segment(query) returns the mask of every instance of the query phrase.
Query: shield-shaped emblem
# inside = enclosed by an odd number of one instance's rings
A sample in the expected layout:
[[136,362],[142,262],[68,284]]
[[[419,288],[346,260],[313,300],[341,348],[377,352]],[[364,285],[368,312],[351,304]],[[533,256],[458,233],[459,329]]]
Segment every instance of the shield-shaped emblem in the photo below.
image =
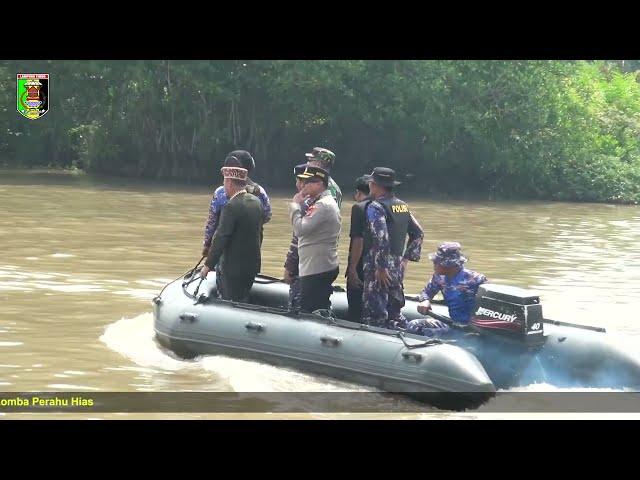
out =
[[28,119],[36,119],[46,114],[49,109],[49,74],[35,74],[19,73],[17,76],[17,111]]

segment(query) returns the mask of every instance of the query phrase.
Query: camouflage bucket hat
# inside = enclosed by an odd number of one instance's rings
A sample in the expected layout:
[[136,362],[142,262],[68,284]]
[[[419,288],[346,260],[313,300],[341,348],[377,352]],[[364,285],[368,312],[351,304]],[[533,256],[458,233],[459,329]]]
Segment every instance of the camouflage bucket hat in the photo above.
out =
[[457,242],[445,242],[438,247],[437,251],[433,254],[429,255],[429,258],[436,264],[446,267],[456,266],[460,267],[469,260],[461,253],[461,244]]
[[307,161],[319,161],[330,168],[334,165],[335,161],[335,154],[331,151],[327,149],[320,147],[314,147],[311,153],[306,153]]

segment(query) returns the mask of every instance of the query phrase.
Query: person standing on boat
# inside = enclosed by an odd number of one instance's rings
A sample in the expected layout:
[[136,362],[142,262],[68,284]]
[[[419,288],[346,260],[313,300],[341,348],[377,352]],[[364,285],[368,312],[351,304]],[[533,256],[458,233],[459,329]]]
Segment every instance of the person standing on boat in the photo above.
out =
[[218,267],[221,291],[221,297],[226,300],[241,302],[248,302],[250,290],[253,284],[255,276],[260,272],[261,264],[261,241],[264,218],[263,208],[257,196],[247,192],[248,170],[240,167],[223,167],[222,172],[224,179],[224,189],[228,200],[220,216],[220,220],[212,239],[206,262],[201,272],[201,277],[205,278],[211,269]]
[[[300,298],[299,269],[298,264],[299,260],[298,249],[298,240],[294,233],[291,241],[284,265],[284,281],[290,285],[288,306],[289,310],[300,311]],[[315,147],[311,152],[305,154],[308,163],[296,166],[294,169],[294,175],[298,175],[307,165],[319,167],[329,172],[335,163],[335,154],[330,150],[320,147]],[[340,209],[342,201],[342,193],[336,182],[329,175],[328,189]],[[297,179],[296,186],[299,192],[303,184],[301,180]],[[302,207],[306,206],[305,202]]]
[[[299,311],[300,309],[301,295],[299,273],[298,238],[293,234],[289,249],[287,253],[284,268],[284,281],[289,284],[289,293],[288,310]],[[294,175],[296,179],[296,189],[299,193],[304,186],[304,181],[296,177],[303,172],[308,164],[302,164],[294,167]],[[302,215],[306,213],[310,199],[309,197],[301,202],[300,206]]]
[[364,277],[363,268],[363,261],[364,257],[363,252],[368,250],[369,246],[364,246],[364,240],[366,221],[365,208],[370,200],[369,193],[369,185],[366,177],[362,176],[356,179],[354,198],[356,202],[351,208],[350,241],[348,259],[348,264],[345,275],[347,281],[348,317],[350,321],[359,322],[362,320],[363,296],[363,281]]
[[[209,214],[205,225],[202,256],[206,256],[210,248],[213,236],[219,223],[222,210],[228,201],[228,197],[225,192],[224,186],[220,186],[215,191],[210,203]],[[249,152],[245,150],[236,150],[229,153],[225,159],[224,166],[245,168],[250,174],[255,167],[255,161]],[[270,200],[264,188],[257,184],[247,177],[247,183],[246,190],[259,198],[262,206],[264,223],[268,223],[272,215]],[[216,281],[217,291],[220,292],[220,283],[216,276]]]
[[[303,189],[294,196],[290,205],[290,216],[293,227],[294,234],[298,239],[299,268],[301,299],[301,311],[312,312],[319,309],[329,309],[331,305],[332,282],[336,279],[339,272],[339,266],[337,249],[341,226],[341,219],[338,205],[328,189],[329,173],[322,168],[307,165],[304,171],[296,177],[304,182]],[[308,205],[304,214],[302,204],[306,199]]]
[[[426,314],[431,308],[431,301],[438,292],[442,292],[446,304],[449,310],[449,315],[454,322],[464,324],[468,323],[473,312],[477,292],[480,285],[488,281],[486,276],[477,272],[463,268],[468,259],[462,254],[460,242],[445,242],[439,246],[435,254],[429,255],[434,265],[434,274],[419,296],[420,303],[417,308],[419,313]],[[420,335],[431,336],[448,330],[448,326],[438,320],[430,319],[417,319],[408,323],[406,331]]]
[[395,180],[396,174],[391,168],[377,167],[367,176],[372,200],[366,207],[366,219],[365,242],[369,247],[365,254],[363,269],[364,276],[363,297],[363,322],[373,326],[393,328],[405,326],[406,321],[400,310],[405,304],[403,285],[404,272],[408,261],[419,262],[424,233],[421,227],[411,212],[407,204],[394,195],[393,188],[401,183]]

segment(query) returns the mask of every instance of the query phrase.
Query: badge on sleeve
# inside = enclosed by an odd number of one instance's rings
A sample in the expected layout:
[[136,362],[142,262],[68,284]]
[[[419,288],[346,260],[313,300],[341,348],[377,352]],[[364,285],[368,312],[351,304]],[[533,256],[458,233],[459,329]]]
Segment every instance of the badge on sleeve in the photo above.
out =
[[305,216],[310,217],[312,217],[314,213],[317,209],[316,204],[309,206],[306,212]]

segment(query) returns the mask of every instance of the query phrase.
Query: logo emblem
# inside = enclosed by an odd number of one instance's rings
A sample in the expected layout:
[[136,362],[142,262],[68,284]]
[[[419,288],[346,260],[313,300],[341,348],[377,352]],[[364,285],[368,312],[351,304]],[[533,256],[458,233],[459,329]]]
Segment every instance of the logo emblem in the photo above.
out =
[[479,307],[475,315],[488,317],[500,320],[506,322],[515,322],[519,319],[516,314],[510,315],[503,313],[494,311],[483,307]]
[[20,114],[29,119],[35,120],[47,113],[49,109],[49,74],[33,74],[19,73],[17,76],[17,109]]
[[312,217],[317,208],[316,205],[312,205],[310,206],[309,206],[305,215],[305,216]]

